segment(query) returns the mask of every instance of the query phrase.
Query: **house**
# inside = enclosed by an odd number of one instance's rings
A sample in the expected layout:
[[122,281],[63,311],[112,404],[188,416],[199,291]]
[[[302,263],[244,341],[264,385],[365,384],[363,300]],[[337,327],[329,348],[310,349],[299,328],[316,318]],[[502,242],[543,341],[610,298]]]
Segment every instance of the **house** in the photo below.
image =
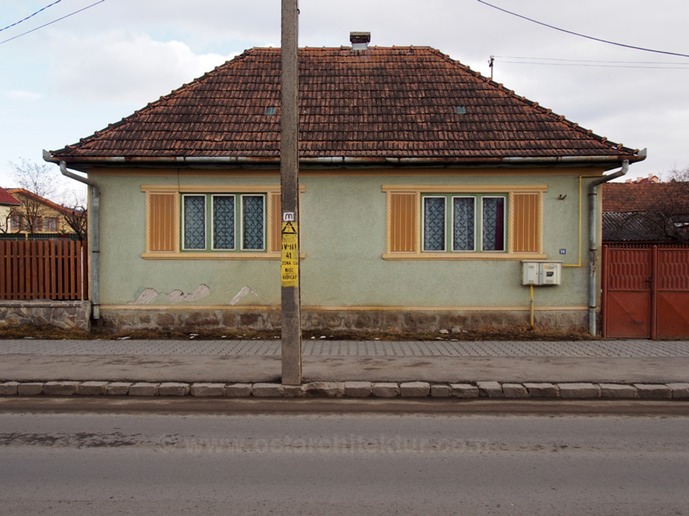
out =
[[10,218],[12,210],[21,205],[21,203],[15,198],[4,188],[0,187],[0,233],[8,233],[10,226]]
[[20,204],[11,211],[8,234],[20,235],[26,238],[75,235],[75,231],[68,221],[74,218],[75,212],[48,199],[23,188],[15,188],[7,190]]
[[[597,261],[600,227],[597,185],[626,171],[628,164],[644,159],[645,153],[610,141],[484,77],[437,50],[426,47],[377,47],[359,43],[356,47],[300,49],[300,183],[301,286],[303,329],[459,332],[484,328],[512,328],[523,324],[595,331],[598,306]],[[109,327],[224,327],[275,328],[280,322],[280,48],[254,48],[120,121],[72,145],[45,154],[45,160],[59,165],[63,173],[90,185],[91,240],[99,263],[91,268],[98,290],[92,293],[94,316]],[[533,288],[533,283],[558,283],[550,286]]]
[[672,181],[663,183],[656,178],[624,183],[606,183],[603,188],[603,241],[609,243],[678,244],[682,243],[689,244],[689,183]]

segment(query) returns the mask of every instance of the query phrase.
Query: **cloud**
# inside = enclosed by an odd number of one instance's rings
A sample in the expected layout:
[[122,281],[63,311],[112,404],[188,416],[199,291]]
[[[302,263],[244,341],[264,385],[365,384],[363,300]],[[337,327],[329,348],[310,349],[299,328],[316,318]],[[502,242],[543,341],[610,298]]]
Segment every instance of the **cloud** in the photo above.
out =
[[63,94],[88,100],[143,103],[151,101],[190,81],[226,61],[229,57],[216,54],[195,54],[187,44],[177,41],[157,41],[147,34],[116,31],[78,39],[72,36],[59,36],[58,47],[61,55],[70,57],[51,67],[57,89]]
[[3,96],[8,99],[12,101],[27,102],[34,102],[39,100],[44,97],[39,93],[31,91],[19,90],[9,90],[3,92]]

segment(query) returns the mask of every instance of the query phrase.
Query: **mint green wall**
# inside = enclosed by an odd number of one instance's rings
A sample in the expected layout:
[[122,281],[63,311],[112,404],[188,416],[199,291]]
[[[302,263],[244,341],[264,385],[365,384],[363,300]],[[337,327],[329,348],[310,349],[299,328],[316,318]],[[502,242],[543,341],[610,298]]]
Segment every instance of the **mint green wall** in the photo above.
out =
[[[423,176],[357,175],[344,171],[321,174],[309,172],[302,175],[301,183],[305,190],[301,197],[302,269],[302,303],[307,306],[484,307],[520,307],[529,305],[529,288],[521,286],[521,263],[517,260],[410,260],[406,261],[384,260],[386,196],[380,186],[399,184],[448,185],[549,185],[544,197],[544,248],[547,258],[576,265],[581,254],[581,267],[563,267],[561,287],[536,287],[536,301],[539,306],[583,306],[587,304],[587,223],[586,198],[582,206],[583,235],[579,243],[579,176],[536,169],[530,173],[479,171],[473,174]],[[196,172],[182,176],[91,175],[101,188],[101,302],[105,305],[121,305],[134,302],[141,294],[153,296],[155,290],[161,295],[146,298],[149,305],[226,306],[234,300],[239,305],[280,305],[279,260],[146,260],[141,257],[145,244],[144,223],[145,197],[141,184],[235,185],[279,184],[278,173],[244,176]],[[209,285],[210,292],[193,301],[170,300],[167,295],[177,289],[186,295],[195,292],[202,285]],[[596,171],[582,169],[581,174],[593,175]],[[566,249],[568,254],[560,255],[559,249]]]

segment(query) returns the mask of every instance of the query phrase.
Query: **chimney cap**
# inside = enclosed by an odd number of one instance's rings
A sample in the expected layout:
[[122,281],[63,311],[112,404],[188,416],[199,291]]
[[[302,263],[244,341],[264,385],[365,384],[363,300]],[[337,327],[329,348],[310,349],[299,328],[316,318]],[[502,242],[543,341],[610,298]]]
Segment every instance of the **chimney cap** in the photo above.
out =
[[371,32],[350,32],[350,41],[354,50],[364,50],[368,49],[368,45],[371,40]]

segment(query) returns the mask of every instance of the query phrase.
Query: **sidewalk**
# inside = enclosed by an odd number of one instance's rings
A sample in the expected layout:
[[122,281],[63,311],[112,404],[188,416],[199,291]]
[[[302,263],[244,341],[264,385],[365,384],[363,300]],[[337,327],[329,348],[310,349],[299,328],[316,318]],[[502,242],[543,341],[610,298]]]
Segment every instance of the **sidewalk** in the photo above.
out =
[[[546,342],[484,341],[378,342],[308,340],[303,342],[303,367],[304,383],[329,382],[340,386],[335,395],[350,382],[406,384],[412,382],[447,386],[452,396],[452,385],[472,386],[488,396],[485,386],[491,384],[497,398],[496,383],[504,396],[504,385],[520,385],[514,396],[531,395],[528,384],[595,384],[599,394],[601,384],[685,386],[689,398],[689,341],[568,341]],[[250,385],[280,383],[281,361],[279,341],[199,341],[191,339],[183,341],[137,341],[133,340],[97,341],[0,340],[0,384],[13,385],[23,383],[43,384],[59,382],[98,382],[101,386],[108,383],[185,384],[190,387],[195,384]],[[6,387],[5,391],[13,392],[14,388]]]

